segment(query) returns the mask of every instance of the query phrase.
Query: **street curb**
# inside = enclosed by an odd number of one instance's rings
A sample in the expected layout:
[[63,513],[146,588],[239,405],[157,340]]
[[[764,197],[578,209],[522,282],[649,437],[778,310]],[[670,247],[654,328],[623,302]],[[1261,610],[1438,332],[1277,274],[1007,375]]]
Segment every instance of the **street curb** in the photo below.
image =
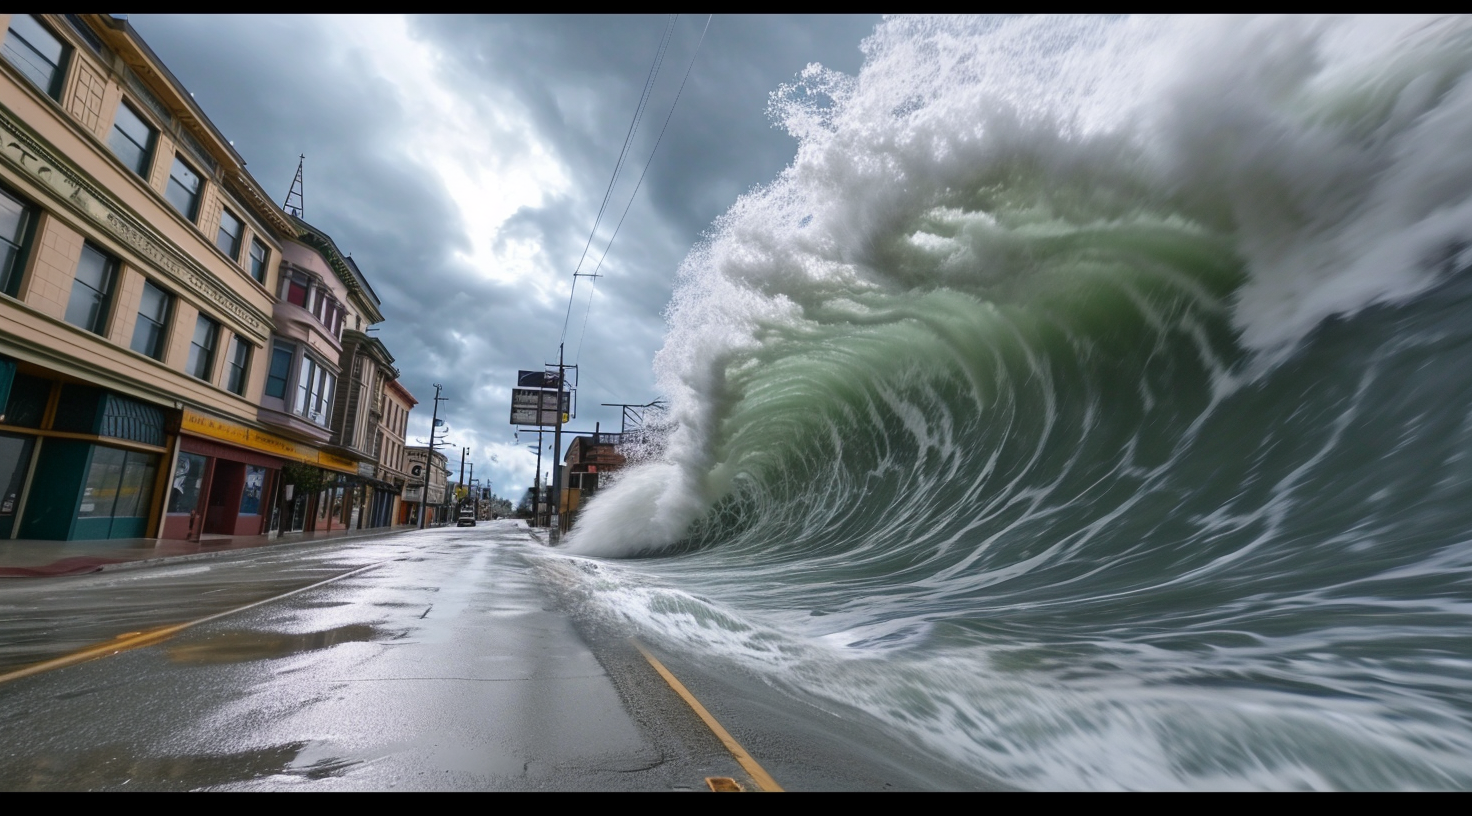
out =
[[[286,540],[244,548],[226,549],[211,552],[159,557],[133,561],[116,562],[101,565],[99,569],[86,573],[76,573],[76,575],[118,571],[156,566],[166,563],[182,563],[283,546],[299,546],[313,544],[326,544],[344,541],[349,541],[408,532],[418,532],[418,527],[411,530],[396,530],[391,528],[387,530],[379,529],[359,534],[347,534],[321,539]],[[72,577],[66,575],[53,577]]]

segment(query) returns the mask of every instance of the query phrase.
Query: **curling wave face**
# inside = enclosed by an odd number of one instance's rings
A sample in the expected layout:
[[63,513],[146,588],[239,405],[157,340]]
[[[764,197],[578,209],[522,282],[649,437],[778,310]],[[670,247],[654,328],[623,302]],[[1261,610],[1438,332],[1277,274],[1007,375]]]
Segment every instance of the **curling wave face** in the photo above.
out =
[[630,470],[585,509],[566,549],[584,556],[643,556],[629,561],[548,558],[548,574],[581,588],[591,608],[673,643],[765,673],[780,687],[844,704],[934,753],[1013,785],[1052,787],[1464,787],[1472,782],[1472,647],[1472,412],[1472,29],[1466,20],[887,20],[864,45],[867,63],[856,78],[814,67],[774,95],[773,111],[800,142],[795,162],[772,184],[739,200],[684,263],[657,372],[673,407],[663,460]]

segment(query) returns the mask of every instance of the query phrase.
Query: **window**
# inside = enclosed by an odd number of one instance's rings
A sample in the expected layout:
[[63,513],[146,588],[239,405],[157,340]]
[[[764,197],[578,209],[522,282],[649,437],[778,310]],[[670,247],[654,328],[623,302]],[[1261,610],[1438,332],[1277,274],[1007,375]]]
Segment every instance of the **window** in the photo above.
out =
[[340,337],[345,311],[343,306],[325,292],[319,289],[312,313],[331,334]]
[[157,133],[127,102],[121,102],[118,107],[113,129],[109,138],[109,146],[122,162],[140,176],[147,177],[152,150],[154,146]]
[[273,347],[271,360],[265,387],[265,395],[285,399],[287,386],[291,364],[296,349],[293,345],[277,341]]
[[219,229],[217,233],[216,242],[217,247],[234,261],[238,258],[243,231],[243,223],[227,209],[222,209]]
[[251,346],[237,335],[233,335],[231,340],[231,344],[227,358],[227,389],[233,393],[244,397]]
[[33,15],[17,14],[12,16],[9,29],[3,45],[3,56],[40,89],[53,98],[59,98],[67,53],[67,46],[52,33]]
[[281,293],[281,299],[306,309],[311,286],[311,279],[306,275],[295,270],[287,270],[282,274]]
[[298,372],[296,396],[293,408],[293,412],[327,428],[330,419],[330,411],[335,383],[335,376],[310,356],[303,355]]
[[75,14],[63,15],[74,31],[92,50],[100,55],[105,54],[105,49],[102,43],[87,25]]
[[265,244],[254,238],[251,243],[250,256],[250,273],[258,282],[265,284],[269,251]]
[[14,297],[18,295],[32,231],[35,221],[35,209],[0,188],[0,292]]
[[263,490],[266,480],[267,468],[257,466],[247,466],[245,470],[245,483],[239,512],[244,515],[248,514],[253,515],[260,513]]
[[155,359],[163,360],[166,326],[171,308],[172,296],[151,282],[145,281],[136,324],[131,344],[133,350]]
[[213,365],[213,358],[218,336],[219,324],[201,313],[197,318],[188,361],[187,373],[202,380],[209,381]]
[[83,248],[65,315],[65,321],[98,335],[104,333],[110,297],[116,273],[117,262],[87,244]]
[[168,513],[188,513],[194,511],[199,503],[203,478],[207,464],[206,456],[191,453],[179,452],[177,459],[168,509]]
[[101,446],[94,446],[82,499],[78,508],[78,518],[135,518],[148,516],[159,457],[155,454],[136,452]]
[[195,220],[202,181],[198,174],[176,154],[166,192],[166,198],[181,214],[191,221]]

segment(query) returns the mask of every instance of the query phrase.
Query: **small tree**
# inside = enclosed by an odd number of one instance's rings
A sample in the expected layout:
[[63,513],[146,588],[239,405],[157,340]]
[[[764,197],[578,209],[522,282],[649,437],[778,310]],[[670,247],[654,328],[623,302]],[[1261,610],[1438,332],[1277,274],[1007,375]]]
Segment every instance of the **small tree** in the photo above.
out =
[[301,495],[314,494],[323,489],[326,479],[326,473],[321,468],[303,463],[288,463],[282,469],[284,484],[293,484]]

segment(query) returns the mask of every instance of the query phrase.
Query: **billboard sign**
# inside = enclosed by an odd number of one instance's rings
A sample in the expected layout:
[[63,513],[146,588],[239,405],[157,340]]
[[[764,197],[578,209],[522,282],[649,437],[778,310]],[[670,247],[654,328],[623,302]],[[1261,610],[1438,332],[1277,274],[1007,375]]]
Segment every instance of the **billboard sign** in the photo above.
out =
[[540,371],[519,370],[517,386],[523,388],[557,389],[559,385],[559,378],[555,373]]
[[561,394],[561,405],[562,421],[565,425],[569,419],[570,401],[570,393],[530,388],[515,388],[512,392],[510,423],[515,425],[540,426],[554,426],[558,424],[558,394]]

